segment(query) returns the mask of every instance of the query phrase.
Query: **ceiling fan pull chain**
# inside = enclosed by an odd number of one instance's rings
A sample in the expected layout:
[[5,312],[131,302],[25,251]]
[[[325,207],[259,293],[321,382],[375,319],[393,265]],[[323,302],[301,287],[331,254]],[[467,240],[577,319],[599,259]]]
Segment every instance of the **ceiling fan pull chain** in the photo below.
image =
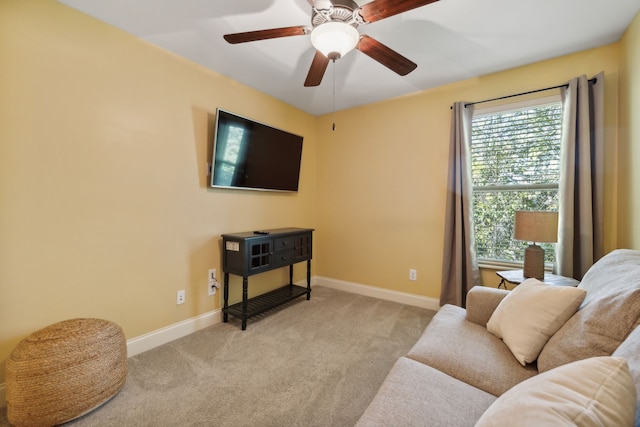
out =
[[335,126],[336,128],[335,121],[335,80],[336,82],[335,75],[335,64],[336,62],[334,58],[332,67],[333,69],[333,100],[332,111],[333,109],[332,118],[332,131],[335,131]]

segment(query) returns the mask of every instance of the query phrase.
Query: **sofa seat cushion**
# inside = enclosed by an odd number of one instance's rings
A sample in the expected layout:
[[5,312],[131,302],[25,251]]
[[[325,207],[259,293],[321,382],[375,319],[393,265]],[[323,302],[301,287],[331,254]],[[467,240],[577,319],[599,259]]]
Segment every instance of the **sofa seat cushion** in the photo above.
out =
[[394,365],[378,392],[356,425],[360,427],[401,426],[462,427],[472,426],[494,401],[496,397],[455,379],[435,369],[408,358],[401,357]]
[[605,357],[596,357],[569,363],[536,376],[513,387],[493,403],[477,422],[476,427],[510,427],[514,425],[529,426],[602,426],[633,427],[635,418],[636,390],[626,362],[623,358]]
[[446,305],[441,308],[428,325],[420,338],[408,353],[407,357],[428,365],[449,375],[497,397],[513,386],[537,374],[535,365],[522,366],[501,339],[488,332],[486,328],[466,320],[466,313],[464,309],[453,305]]
[[579,309],[549,340],[538,357],[538,369],[542,372],[567,363],[586,358],[611,355],[637,325],[640,319],[640,275],[637,270],[640,263],[640,251],[620,249],[607,254],[589,269],[578,287],[586,290],[587,294]]

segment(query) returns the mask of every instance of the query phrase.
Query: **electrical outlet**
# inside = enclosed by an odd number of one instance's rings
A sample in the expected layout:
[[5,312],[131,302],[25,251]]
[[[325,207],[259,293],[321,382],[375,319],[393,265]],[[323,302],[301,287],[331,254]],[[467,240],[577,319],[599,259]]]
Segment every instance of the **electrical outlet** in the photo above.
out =
[[209,269],[208,272],[208,295],[210,296],[215,295],[216,291],[219,286],[218,282],[217,281],[217,273],[216,269]]
[[219,284],[215,281],[211,282],[208,282],[208,295],[211,296],[216,294],[217,289],[219,286]]
[[185,295],[185,290],[178,290],[177,293],[176,304],[178,305],[183,304],[185,303],[186,293]]
[[417,270],[415,269],[410,269],[409,272],[409,280],[414,281],[418,280],[417,279]]

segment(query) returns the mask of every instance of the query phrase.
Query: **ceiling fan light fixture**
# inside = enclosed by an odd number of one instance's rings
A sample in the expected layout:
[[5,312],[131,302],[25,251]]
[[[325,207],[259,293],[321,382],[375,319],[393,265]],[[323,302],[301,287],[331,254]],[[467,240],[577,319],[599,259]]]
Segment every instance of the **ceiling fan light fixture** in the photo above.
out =
[[337,22],[333,21],[324,23],[314,28],[311,33],[311,42],[314,48],[319,51],[329,59],[334,60],[342,57],[357,46],[360,36],[356,28],[353,26],[344,22]]

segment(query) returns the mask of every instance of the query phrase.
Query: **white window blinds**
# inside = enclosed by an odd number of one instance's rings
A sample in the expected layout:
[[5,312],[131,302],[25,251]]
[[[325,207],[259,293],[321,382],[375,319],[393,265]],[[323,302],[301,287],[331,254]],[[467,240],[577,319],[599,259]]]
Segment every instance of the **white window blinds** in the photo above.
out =
[[[523,249],[528,243],[512,240],[515,210],[557,210],[558,201],[557,192],[560,175],[560,145],[562,112],[560,101],[516,109],[506,109],[489,113],[478,112],[472,120],[472,166],[474,221],[477,255],[480,260],[515,262],[522,260]],[[545,244],[546,261],[552,264],[554,257],[553,245]]]

